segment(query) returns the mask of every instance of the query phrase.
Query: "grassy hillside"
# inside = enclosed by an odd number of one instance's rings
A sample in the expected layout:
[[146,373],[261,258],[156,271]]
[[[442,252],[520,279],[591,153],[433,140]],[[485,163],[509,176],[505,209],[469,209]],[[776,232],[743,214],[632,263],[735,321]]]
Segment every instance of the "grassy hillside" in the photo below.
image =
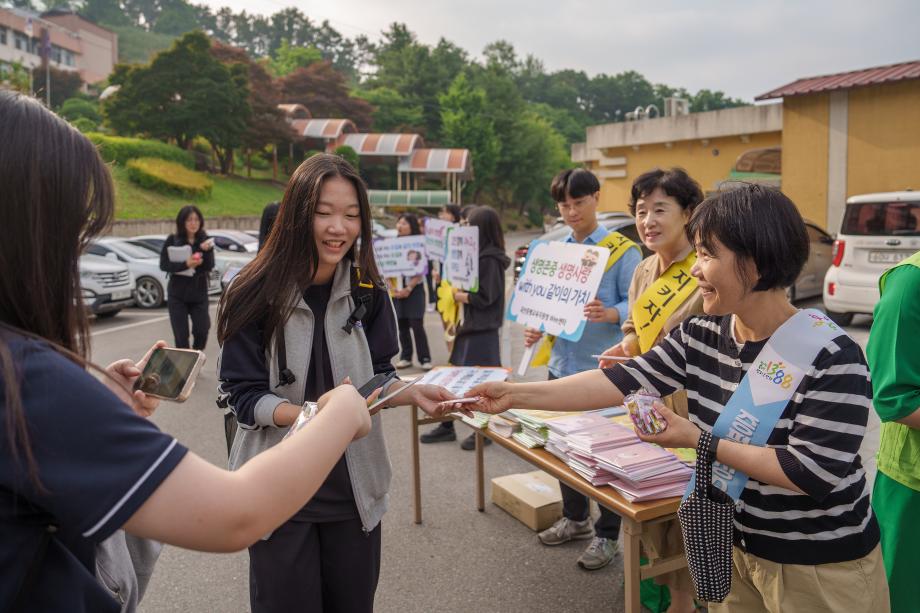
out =
[[[270,181],[258,180],[249,180],[237,177],[215,176],[210,177],[214,183],[210,200],[194,202],[202,211],[205,217],[224,215],[260,215],[265,204],[282,199],[283,189]],[[118,166],[110,166],[116,186],[116,219],[173,219],[179,209],[190,201],[182,197],[163,194],[142,188],[129,181],[126,168]]]
[[116,26],[106,25],[105,27],[112,30],[118,34],[119,63],[147,63],[155,53],[169,48],[176,37],[157,33],[149,32],[134,26]]

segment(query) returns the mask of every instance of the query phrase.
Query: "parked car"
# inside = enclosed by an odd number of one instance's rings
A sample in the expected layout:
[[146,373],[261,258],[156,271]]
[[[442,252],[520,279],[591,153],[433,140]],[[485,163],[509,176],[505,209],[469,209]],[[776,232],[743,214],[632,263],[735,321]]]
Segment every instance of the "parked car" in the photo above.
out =
[[813,222],[806,220],[805,223],[810,245],[809,256],[807,261],[795,283],[787,292],[791,301],[796,301],[822,295],[824,277],[832,262],[832,247],[834,240],[832,236]]
[[[788,292],[791,300],[799,300],[820,295],[825,272],[831,264],[831,247],[834,238],[811,221],[806,221],[806,227],[810,241],[810,255],[806,264],[793,287]],[[653,253],[643,245],[638,235],[634,218],[624,213],[598,213],[598,223],[606,228],[609,232],[618,231],[641,246],[644,258]],[[522,245],[516,249],[514,257],[514,278],[516,283],[527,256],[529,245]],[[563,225],[537,238],[537,240],[562,240],[569,234],[568,226]]]
[[881,274],[907,257],[920,250],[920,192],[904,191],[859,195],[848,198],[839,234],[833,246],[833,261],[824,279],[823,298],[828,315],[839,325],[848,325],[855,314],[871,314],[880,297],[878,283]]
[[[130,245],[153,250],[156,254],[158,259],[167,236],[160,234],[158,235],[142,235],[124,239],[124,242]],[[220,281],[222,273],[228,264],[228,260],[233,258],[222,257],[222,255],[219,251],[215,251],[215,268],[209,273],[208,280],[208,291],[210,295],[218,294],[222,291]],[[159,270],[159,259],[156,266]],[[164,292],[164,300],[167,298]]]
[[122,238],[107,237],[94,240],[87,247],[85,251],[89,254],[104,257],[125,263],[135,279],[136,286],[135,301],[137,307],[149,309],[161,307],[165,303],[167,296],[167,273],[161,270],[159,266],[159,253],[150,248],[133,244]]
[[258,249],[258,235],[254,236],[241,230],[207,229],[207,235],[214,239],[215,246],[221,251],[227,251],[235,253],[248,253],[255,254]]
[[121,262],[106,258],[88,254],[84,254],[79,259],[79,270],[82,301],[87,309],[100,318],[113,317],[123,309],[132,306],[135,300],[135,281],[127,265]]

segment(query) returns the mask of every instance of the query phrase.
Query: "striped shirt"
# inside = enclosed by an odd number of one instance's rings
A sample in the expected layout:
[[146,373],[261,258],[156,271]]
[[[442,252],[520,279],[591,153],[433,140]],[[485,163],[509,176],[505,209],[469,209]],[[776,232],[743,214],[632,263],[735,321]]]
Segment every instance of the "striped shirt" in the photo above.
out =
[[[816,357],[768,439],[767,446],[775,449],[783,472],[805,495],[749,478],[735,511],[735,544],[754,555],[778,563],[811,565],[855,560],[868,554],[879,542],[879,529],[870,507],[869,490],[858,450],[865,434],[872,394],[868,368],[861,348],[848,336],[841,336],[828,343]],[[645,355],[605,371],[607,377],[625,394],[644,388],[666,395],[684,387],[687,391],[690,420],[703,430],[711,431],[719,415],[767,340],[739,344],[733,335],[731,316],[689,317]]]

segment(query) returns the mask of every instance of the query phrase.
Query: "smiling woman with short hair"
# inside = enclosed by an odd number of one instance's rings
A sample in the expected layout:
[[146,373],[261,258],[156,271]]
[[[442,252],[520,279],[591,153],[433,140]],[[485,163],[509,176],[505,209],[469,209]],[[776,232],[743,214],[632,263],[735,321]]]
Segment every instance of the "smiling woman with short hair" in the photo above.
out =
[[[888,591],[879,545],[879,528],[869,504],[869,489],[859,455],[871,405],[872,389],[865,358],[859,345],[819,311],[798,311],[786,298],[785,288],[794,281],[808,257],[808,241],[804,223],[794,204],[780,191],[752,184],[710,197],[696,209],[687,228],[698,257],[691,273],[697,278],[707,315],[688,318],[646,353],[610,369],[590,371],[555,381],[522,384],[492,383],[478,386],[467,394],[482,398],[469,408],[495,414],[510,408],[557,410],[587,410],[622,404],[624,395],[645,388],[664,395],[687,389],[690,419],[682,418],[659,403],[655,406],[669,423],[661,434],[639,437],[666,447],[695,447],[712,432],[716,456],[697,460],[714,462],[714,483],[735,499],[732,590],[722,604],[710,603],[710,611],[786,610],[888,612]],[[736,428],[737,416],[755,414],[757,427],[752,434]]]

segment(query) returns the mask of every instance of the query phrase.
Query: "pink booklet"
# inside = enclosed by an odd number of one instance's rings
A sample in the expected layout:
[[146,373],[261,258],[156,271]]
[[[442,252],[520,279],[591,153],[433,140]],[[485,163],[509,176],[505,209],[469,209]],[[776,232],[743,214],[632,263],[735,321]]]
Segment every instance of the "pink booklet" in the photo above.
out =
[[600,452],[594,455],[600,460],[628,472],[631,468],[639,468],[676,461],[676,456],[661,448],[644,442]]
[[546,424],[550,431],[563,435],[568,435],[591,430],[595,428],[602,428],[610,425],[610,421],[598,414],[586,413],[567,416],[547,421]]

